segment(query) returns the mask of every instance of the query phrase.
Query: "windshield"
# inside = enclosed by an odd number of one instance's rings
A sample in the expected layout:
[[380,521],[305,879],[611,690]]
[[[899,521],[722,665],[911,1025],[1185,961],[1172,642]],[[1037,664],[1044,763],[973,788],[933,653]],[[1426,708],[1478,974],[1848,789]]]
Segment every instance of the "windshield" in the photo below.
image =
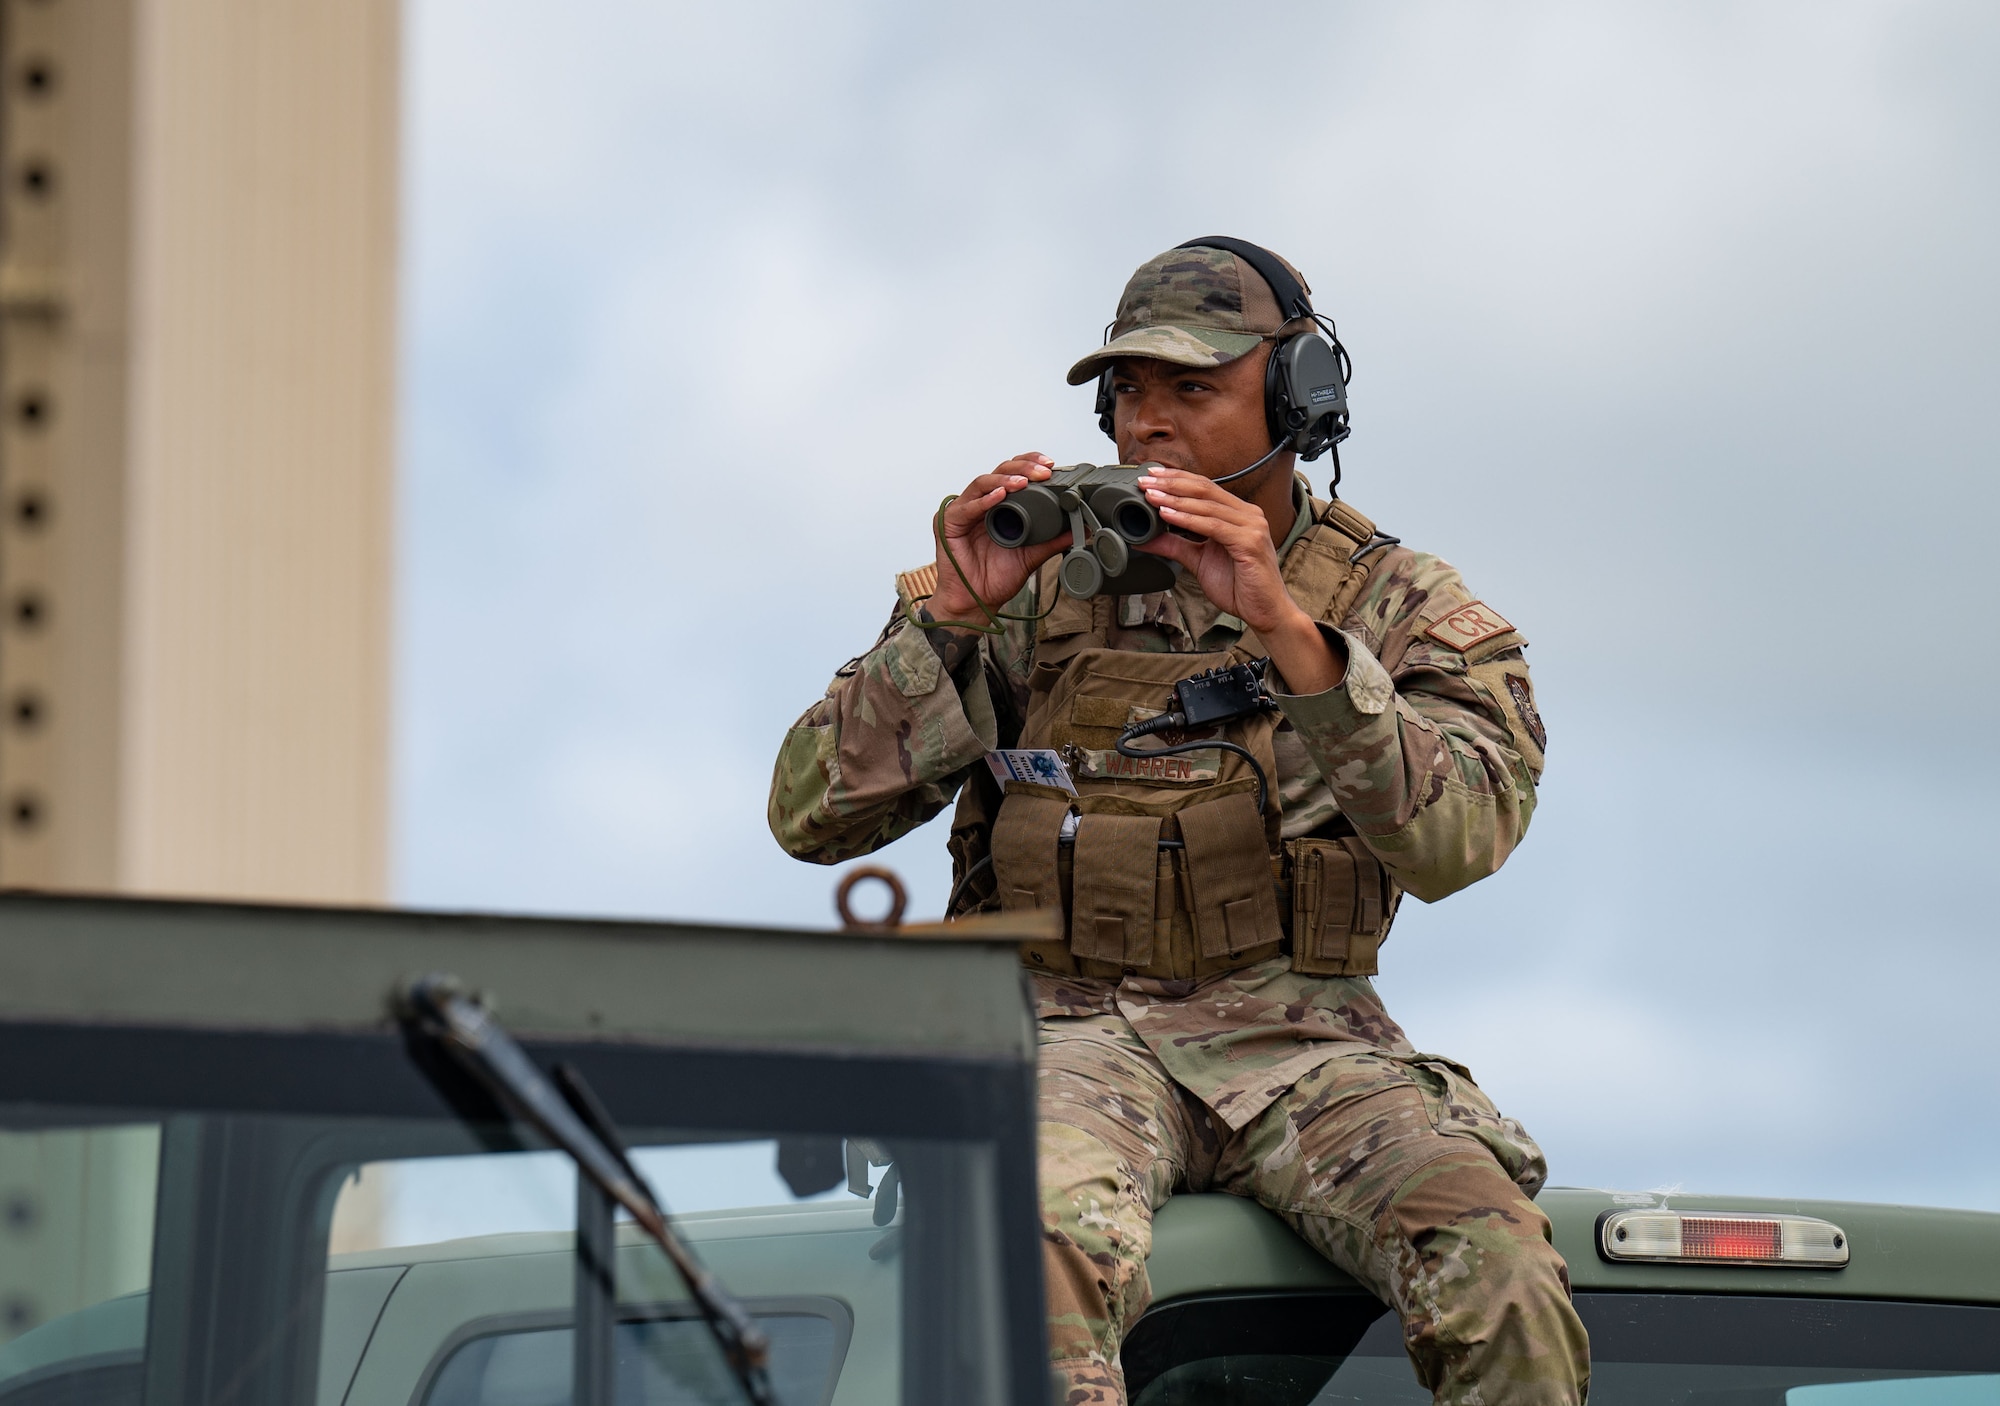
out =
[[[2000,1307],[1758,1296],[1579,1293],[1575,1301],[1592,1339],[1592,1406],[1963,1406],[2000,1399]],[[1330,1406],[1334,1403],[1415,1406],[1432,1398],[1415,1380],[1394,1318],[1373,1300],[1356,1294],[1244,1295],[1187,1300],[1157,1308],[1137,1325],[1122,1355],[1134,1406],[1186,1406],[1223,1400],[1247,1406]]]
[[[0,1404],[58,1406],[179,1398],[218,1402],[297,1400],[256,1364],[282,1360],[303,1312],[319,1318],[310,1360],[296,1362],[323,1406],[426,1402],[446,1406],[553,1406],[569,1400],[576,1172],[561,1153],[523,1149],[471,1150],[508,1134],[444,1121],[174,1116],[159,1121],[94,1124],[80,1114],[12,1108],[0,1144],[5,1201],[5,1344],[0,1346]],[[896,1399],[899,1366],[905,1212],[903,1161],[934,1173],[952,1150],[920,1140],[901,1145],[837,1139],[705,1138],[653,1128],[634,1135],[635,1160],[681,1219],[682,1233],[771,1335],[773,1380],[784,1403]],[[657,1406],[738,1401],[737,1387],[662,1254],[628,1223],[619,1228],[615,1400]],[[239,1339],[202,1372],[193,1361],[190,1303],[210,1303],[204,1334],[230,1324]]]
[[[526,1144],[516,1127],[437,1118],[60,1106],[0,1104],[0,1406],[218,1406],[315,1401],[324,1406],[557,1406],[570,1400],[578,1173],[565,1154]],[[728,1132],[626,1121],[625,1140],[688,1244],[771,1339],[770,1377],[784,1406],[919,1399],[912,1375],[942,1371],[914,1345],[948,1339],[957,1353],[997,1350],[1003,1320],[995,1146],[983,1140],[893,1133],[854,1138],[821,1130],[839,1098],[784,1099],[770,1085],[783,1063],[768,1059],[739,1082],[744,1104],[806,1124],[812,1131]],[[612,1398],[623,1406],[693,1406],[742,1400],[735,1381],[660,1248],[623,1218],[616,1229]],[[638,1082],[681,1083],[678,1057],[621,1050],[628,1067],[603,1081],[615,1115]],[[315,1101],[368,1102],[369,1085],[343,1083],[337,1063],[314,1065]],[[704,1097],[713,1098],[731,1062],[708,1054]],[[950,1313],[973,1315],[985,1332],[949,1329]],[[925,1335],[905,1331],[913,1315],[937,1326]]]

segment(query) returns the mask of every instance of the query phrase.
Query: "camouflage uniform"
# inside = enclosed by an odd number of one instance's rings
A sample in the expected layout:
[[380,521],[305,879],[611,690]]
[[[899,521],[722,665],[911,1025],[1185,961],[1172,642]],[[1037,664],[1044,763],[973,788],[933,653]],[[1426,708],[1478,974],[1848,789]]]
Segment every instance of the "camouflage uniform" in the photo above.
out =
[[[1541,1151],[1518,1124],[1500,1115],[1462,1066],[1412,1048],[1365,975],[1306,975],[1281,955],[1203,979],[1039,971],[1033,981],[1041,1038],[1041,1167],[1052,1359],[1072,1384],[1071,1404],[1124,1401],[1117,1348],[1150,1299],[1144,1268],[1153,1211],[1175,1190],[1217,1190],[1257,1198],[1398,1312],[1417,1374],[1442,1402],[1579,1402],[1588,1379],[1587,1345],[1546,1220],[1531,1199],[1547,1176]],[[1284,716],[1272,741],[1284,836],[1351,832],[1400,887],[1430,902],[1494,872],[1522,837],[1532,813],[1545,740],[1521,651],[1526,642],[1440,559],[1395,546],[1376,551],[1364,585],[1337,623],[1349,661],[1344,681],[1321,695],[1293,696],[1272,679]],[[907,622],[908,576],[895,614],[872,650],[850,662],[786,736],[775,770],[768,818],[791,855],[830,864],[868,853],[937,815],[995,747],[1012,745],[1025,710],[1038,627],[1014,620],[949,674],[926,632]],[[1140,269],[1120,310],[1125,332],[1080,367],[1122,354],[1214,365],[1257,344],[1243,328],[1276,327],[1275,300],[1228,255],[1179,250]],[[1193,653],[1226,648],[1246,632],[1183,575],[1172,590],[1118,599],[1109,644],[1122,651]],[[1300,481],[1284,561],[1325,511]],[[1036,616],[1047,573],[1012,602],[1009,614]],[[1131,317],[1134,305],[1181,312],[1171,328]]]

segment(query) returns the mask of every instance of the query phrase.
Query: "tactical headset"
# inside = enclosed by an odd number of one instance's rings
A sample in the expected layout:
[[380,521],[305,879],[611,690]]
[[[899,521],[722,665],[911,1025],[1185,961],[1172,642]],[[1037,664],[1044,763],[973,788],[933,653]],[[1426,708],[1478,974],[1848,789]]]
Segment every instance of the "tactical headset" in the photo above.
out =
[[[1211,236],[1189,241],[1176,248],[1212,248],[1233,254],[1263,278],[1275,296],[1284,322],[1307,317],[1327,332],[1323,339],[1315,329],[1279,338],[1267,363],[1264,397],[1267,425],[1273,444],[1272,452],[1250,468],[1257,468],[1284,448],[1291,448],[1301,460],[1311,461],[1334,448],[1335,484],[1339,481],[1337,445],[1350,435],[1346,387],[1351,378],[1351,362],[1331,320],[1313,311],[1306,290],[1275,256],[1259,246],[1227,236]],[[1112,370],[1108,368],[1100,374],[1095,406],[1101,431],[1114,438]],[[1226,477],[1241,477],[1246,470]]]

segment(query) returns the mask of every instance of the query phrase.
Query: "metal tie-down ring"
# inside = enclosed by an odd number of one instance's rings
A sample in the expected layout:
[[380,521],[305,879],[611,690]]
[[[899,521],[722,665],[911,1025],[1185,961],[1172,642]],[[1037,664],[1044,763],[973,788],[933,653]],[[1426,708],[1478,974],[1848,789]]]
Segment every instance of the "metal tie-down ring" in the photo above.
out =
[[[865,865],[848,870],[837,886],[835,898],[836,909],[845,929],[852,931],[890,931],[900,926],[907,904],[907,892],[898,875],[885,867]],[[890,895],[890,908],[884,917],[874,920],[857,919],[850,906],[850,895],[857,884],[872,879],[886,885]]]

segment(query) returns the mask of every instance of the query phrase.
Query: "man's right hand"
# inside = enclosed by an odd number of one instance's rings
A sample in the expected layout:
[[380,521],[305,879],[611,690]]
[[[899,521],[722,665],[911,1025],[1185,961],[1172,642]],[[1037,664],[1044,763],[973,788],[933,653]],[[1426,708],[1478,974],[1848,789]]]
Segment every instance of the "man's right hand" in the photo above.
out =
[[937,553],[937,588],[925,607],[934,620],[984,624],[987,616],[980,603],[996,612],[1017,594],[1042,564],[1067,549],[1071,535],[1066,532],[1045,543],[1019,548],[1002,548],[985,531],[984,516],[1010,493],[1051,476],[1053,461],[1041,453],[1025,453],[1000,464],[994,472],[977,477],[942,512],[942,534],[958,564],[956,570],[940,542]]

